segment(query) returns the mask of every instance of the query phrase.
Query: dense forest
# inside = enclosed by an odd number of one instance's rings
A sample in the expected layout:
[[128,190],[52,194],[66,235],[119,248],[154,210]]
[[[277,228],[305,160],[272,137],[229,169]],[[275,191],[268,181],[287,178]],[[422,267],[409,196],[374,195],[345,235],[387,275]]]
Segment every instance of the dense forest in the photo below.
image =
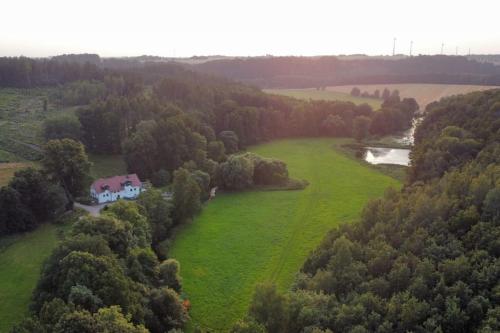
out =
[[103,75],[101,70],[94,64],[87,62],[82,64],[76,62],[60,61],[56,59],[33,59],[24,57],[12,58],[2,57],[0,60],[0,87],[11,87],[26,88],[50,85],[62,84],[78,80],[83,80],[102,79]]
[[349,59],[331,56],[317,57],[270,57],[225,59],[209,61],[194,66],[197,70],[225,77],[264,88],[300,88],[321,87],[331,85],[398,83],[435,83],[500,85],[500,67],[487,62],[481,62],[461,56],[439,56],[425,56],[386,58],[375,58],[365,57]]
[[257,288],[247,319],[234,326],[233,332],[498,332],[500,328],[500,139],[500,91],[496,90],[449,98],[429,106],[428,114],[422,124],[418,127],[407,186],[400,192],[389,189],[383,198],[375,200],[366,205],[359,222],[345,225],[329,233],[322,243],[306,260],[291,292],[281,295],[272,284],[263,284]]

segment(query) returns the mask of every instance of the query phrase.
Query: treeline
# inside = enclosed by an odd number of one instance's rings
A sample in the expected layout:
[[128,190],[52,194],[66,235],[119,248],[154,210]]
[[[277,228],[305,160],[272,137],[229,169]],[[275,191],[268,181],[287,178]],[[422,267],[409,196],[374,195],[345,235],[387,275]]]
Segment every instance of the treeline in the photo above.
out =
[[103,72],[94,64],[87,62],[84,63],[61,61],[54,59],[43,59],[37,60],[25,57],[0,57],[0,87],[6,87],[29,88],[43,86],[62,84],[79,80],[97,80],[103,78]]
[[490,63],[467,59],[467,57],[438,55],[434,56],[419,56],[394,59],[388,58],[384,59],[367,57],[360,59],[343,59],[332,56],[318,57],[262,57],[214,60],[192,66],[197,70],[265,88],[300,88],[321,87],[331,85],[366,84],[397,83],[429,83],[500,85],[500,67]]
[[399,98],[399,90],[396,89],[391,92],[389,89],[385,88],[384,89],[381,94],[379,89],[374,90],[373,93],[371,93],[367,91],[363,91],[363,92],[357,87],[353,87],[351,90],[350,95],[354,97],[373,98],[377,99],[381,99],[385,101],[390,99],[394,99]]
[[470,94],[446,99],[429,107],[428,115],[419,128],[411,165],[409,184],[399,192],[389,189],[383,198],[375,200],[366,205],[359,222],[345,225],[330,232],[321,244],[307,259],[290,292],[282,294],[272,285],[266,284],[257,287],[247,318],[236,325],[231,332],[482,332],[496,332],[500,330],[500,248],[498,240],[500,233],[500,125],[498,106],[500,95],[498,90]]

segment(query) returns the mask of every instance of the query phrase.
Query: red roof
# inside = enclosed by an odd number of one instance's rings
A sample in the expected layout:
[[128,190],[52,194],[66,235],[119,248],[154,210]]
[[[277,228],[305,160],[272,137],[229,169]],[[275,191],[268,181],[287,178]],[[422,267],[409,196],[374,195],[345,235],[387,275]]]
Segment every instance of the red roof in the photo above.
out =
[[95,181],[91,186],[97,193],[101,193],[107,190],[114,192],[118,192],[122,191],[126,183],[129,182],[131,183],[131,186],[138,187],[142,186],[142,184],[137,175],[138,174],[130,174],[128,175],[116,176],[108,178],[102,178]]

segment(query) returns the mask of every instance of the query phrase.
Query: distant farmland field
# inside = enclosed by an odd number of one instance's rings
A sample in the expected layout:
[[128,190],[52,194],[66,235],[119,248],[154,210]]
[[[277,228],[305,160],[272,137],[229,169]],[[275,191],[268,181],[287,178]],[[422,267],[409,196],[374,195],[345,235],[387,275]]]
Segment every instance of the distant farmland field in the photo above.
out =
[[253,147],[249,150],[267,157],[274,157],[287,161],[291,177],[308,180],[311,184],[303,191],[253,191],[220,194],[204,207],[203,211],[194,221],[179,232],[173,243],[170,256],[180,260],[184,294],[190,299],[192,306],[190,313],[193,323],[217,332],[227,331],[236,320],[244,316],[257,282],[274,281],[282,291],[289,288],[308,254],[317,246],[329,230],[343,222],[349,222],[358,218],[362,208],[369,199],[381,196],[388,186],[399,187],[399,182],[334,150],[333,145],[341,140],[327,139],[295,139],[278,141]]
[[440,84],[374,84],[372,85],[357,85],[335,86],[326,87],[326,92],[349,94],[353,87],[358,87],[362,92],[365,91],[372,93],[378,89],[381,93],[385,87],[391,91],[395,89],[399,90],[401,97],[414,97],[420,106],[421,110],[425,109],[425,106],[430,103],[452,95],[463,94],[475,91],[479,91],[497,88],[500,88],[496,86],[468,85]]
[[347,93],[345,92],[340,92],[329,90],[319,90],[310,88],[312,89],[268,89],[263,91],[273,94],[283,95],[300,99],[327,100],[332,101],[330,100],[346,101],[351,102],[358,105],[365,103],[370,105],[374,109],[378,109],[381,105],[382,101],[378,99],[373,98],[355,97],[350,95],[350,89]]

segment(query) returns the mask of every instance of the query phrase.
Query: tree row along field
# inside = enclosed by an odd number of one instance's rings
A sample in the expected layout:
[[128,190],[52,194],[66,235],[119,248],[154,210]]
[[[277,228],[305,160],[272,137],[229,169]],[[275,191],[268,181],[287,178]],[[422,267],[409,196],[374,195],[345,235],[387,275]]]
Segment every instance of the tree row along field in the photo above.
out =
[[313,88],[309,88],[307,89],[267,89],[264,91],[271,94],[275,94],[307,100],[310,99],[316,100],[337,101],[342,101],[351,102],[357,105],[363,104],[365,103],[371,106],[375,111],[381,107],[383,100],[374,98],[358,97],[350,95],[350,91],[344,92],[340,92],[328,90],[320,90]]
[[382,91],[386,88],[391,91],[398,90],[400,94],[401,98],[410,97],[415,98],[422,111],[430,102],[438,101],[442,98],[460,94],[465,94],[470,92],[486,90],[498,88],[497,86],[477,85],[445,84],[428,84],[420,83],[418,84],[380,84],[358,85],[352,85],[334,86],[326,87],[325,91],[335,94],[349,94],[354,87],[359,88],[362,92],[366,91],[372,93],[376,90]]
[[329,86],[319,90],[314,88],[296,89],[266,89],[265,91],[269,93],[288,96],[300,99],[327,100],[335,100],[352,102],[356,104],[361,104],[366,103],[376,110],[380,107],[383,101],[379,99],[367,97],[357,97],[350,94],[354,87],[359,88],[361,92],[366,92],[373,94],[377,89],[381,93],[386,88],[391,91],[398,90],[402,98],[412,97],[416,100],[422,111],[431,102],[438,101],[442,98],[460,94],[464,94],[475,91],[494,89],[498,88],[497,86],[477,85],[441,84],[428,84],[378,84],[356,85]]
[[256,283],[268,280],[275,282],[281,290],[288,289],[309,252],[317,246],[327,231],[342,222],[348,222],[356,219],[367,200],[381,195],[388,186],[399,187],[399,182],[337,152],[331,147],[340,140],[330,139],[294,139],[277,141],[253,147],[249,150],[264,156],[279,158],[288,164],[291,177],[308,180],[310,185],[303,191],[256,191],[220,194],[204,208],[200,216],[180,231],[174,242],[170,255],[180,261],[184,290],[192,305],[191,314],[193,327],[197,325],[219,331],[227,330],[236,320],[245,314]]

